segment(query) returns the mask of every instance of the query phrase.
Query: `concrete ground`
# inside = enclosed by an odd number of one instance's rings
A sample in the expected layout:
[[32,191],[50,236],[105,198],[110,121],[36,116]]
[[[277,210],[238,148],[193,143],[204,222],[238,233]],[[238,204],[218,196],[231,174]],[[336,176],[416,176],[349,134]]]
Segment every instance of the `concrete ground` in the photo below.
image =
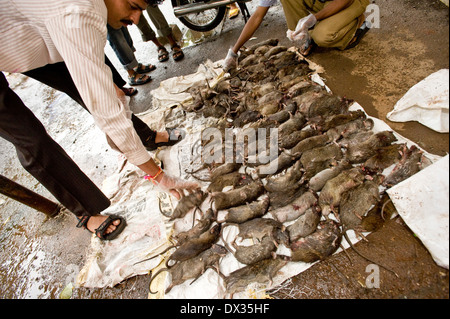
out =
[[[319,49],[310,56],[311,60],[325,68],[323,78],[334,93],[353,99],[363,106],[369,115],[385,120],[393,129],[431,153],[444,156],[449,150],[449,135],[437,133],[417,123],[393,123],[385,119],[386,115],[400,98],[415,84],[434,72],[449,67],[449,27],[448,7],[438,0],[377,0],[372,2],[380,8],[380,27],[371,30],[357,47],[348,51]],[[387,223],[380,231],[368,236],[369,243],[361,242],[357,246],[361,251],[396,271],[400,279],[381,269],[381,284],[379,289],[369,289],[364,286],[367,262],[351,252],[352,264],[342,252],[287,281],[281,289],[271,294],[275,298],[379,298],[383,299],[402,298],[449,298],[449,271],[436,266],[429,253],[399,217]],[[76,219],[68,213],[48,221],[42,214],[0,195],[0,298],[57,298],[66,284],[70,281],[83,265],[90,236],[86,231],[75,229]],[[154,79],[152,83],[139,87],[139,94],[133,98],[131,106],[136,114],[151,108],[151,90],[158,87],[160,81],[176,76],[191,74],[207,59],[214,61],[222,59],[241,32],[243,21],[238,19],[226,22],[220,34],[197,45],[185,48],[185,60],[176,63],[171,60],[165,64],[157,63],[155,47],[150,43],[142,43],[134,26],[130,28],[135,42],[136,54],[140,62],[157,64],[158,69],[151,74]],[[113,288],[101,289],[74,289],[72,298],[147,298],[149,276],[137,276]],[[23,171],[14,158],[14,149],[2,140],[0,145],[5,152],[0,156],[0,171],[5,175],[48,197],[48,193]],[[255,35],[258,42],[268,38],[278,37],[283,45],[292,45],[285,36],[286,28],[281,5],[270,10],[262,26]],[[86,173],[98,184],[114,169],[114,161],[110,160]],[[106,51],[121,73],[125,74],[108,47]],[[19,80],[17,86],[24,86],[28,82]],[[164,3],[165,10],[170,10],[170,4]],[[254,4],[248,6],[253,13]]]

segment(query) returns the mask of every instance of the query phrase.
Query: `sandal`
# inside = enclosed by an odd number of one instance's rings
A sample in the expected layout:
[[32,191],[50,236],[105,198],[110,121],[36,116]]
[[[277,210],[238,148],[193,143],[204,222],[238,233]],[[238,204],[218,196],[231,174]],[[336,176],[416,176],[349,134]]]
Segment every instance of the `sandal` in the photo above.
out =
[[159,62],[164,62],[168,60],[169,60],[169,53],[165,47],[161,46],[162,47],[158,47],[158,58]]
[[137,73],[133,74],[135,75],[129,77],[129,85],[133,86],[146,84],[147,83],[151,81],[153,79],[149,76],[145,75],[140,75]]
[[240,9],[238,8],[233,8],[229,10],[229,13],[228,18],[231,19],[229,20],[234,19],[238,17],[240,13]]
[[[81,218],[77,217],[79,221],[76,227],[79,228],[83,227],[93,234],[94,232],[96,236],[102,240],[107,240],[107,241],[115,239],[122,232],[126,225],[124,218],[116,215],[109,215],[105,221],[93,232],[87,228],[87,224],[91,216],[82,216]],[[120,223],[113,232],[106,234],[107,229],[115,220],[120,220]]]
[[138,63],[138,65],[137,67],[133,69],[136,73],[141,74],[149,73],[150,72],[156,69],[156,66],[155,66],[151,64],[147,65],[143,65],[142,63]]
[[346,50],[349,49],[356,47],[367,32],[370,30],[371,26],[369,22],[365,21],[364,22],[362,25],[356,32],[352,42],[345,48]]
[[178,44],[176,44],[172,46],[172,56],[175,61],[179,61],[184,58],[184,54],[181,48]]
[[[161,142],[157,143],[156,144],[154,140],[148,140],[144,142],[144,145],[148,151],[153,151],[160,147],[167,146],[172,146],[176,144],[181,141],[184,137],[186,133],[182,130],[178,129],[166,129],[166,132],[167,131],[169,136],[169,140],[166,142]],[[176,132],[177,130],[179,133],[178,135]]]
[[136,95],[138,92],[139,91],[135,88],[128,88],[122,87],[121,89],[124,93],[127,96],[131,96],[129,97]]

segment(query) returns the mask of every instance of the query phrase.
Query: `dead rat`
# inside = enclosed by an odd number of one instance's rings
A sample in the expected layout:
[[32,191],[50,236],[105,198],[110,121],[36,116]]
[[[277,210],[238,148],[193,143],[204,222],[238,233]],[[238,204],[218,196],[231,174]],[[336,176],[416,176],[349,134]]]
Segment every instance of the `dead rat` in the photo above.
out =
[[277,70],[293,65],[295,65],[296,66],[299,62],[298,58],[296,54],[296,53],[289,51],[284,51],[269,57],[271,58],[267,60],[270,62],[274,65],[276,66]]
[[[231,244],[234,247],[235,251],[230,248],[224,238],[222,236],[222,240],[227,248],[239,262],[247,265],[252,264],[271,257],[276,257],[275,253],[279,244],[289,245],[289,236],[284,226],[280,223],[272,219],[260,218],[255,218],[244,223],[235,225],[230,223],[226,224],[223,228],[233,225],[238,227],[239,231],[238,234]],[[245,239],[252,239],[254,244],[250,246],[238,246],[235,241],[238,237]]]
[[378,148],[388,146],[393,142],[398,140],[393,133],[389,131],[384,131],[376,134],[356,145],[350,145],[347,149],[346,153],[346,157],[352,164],[358,163],[362,163],[371,157],[375,155]]
[[310,191],[307,191],[302,195],[297,198],[291,203],[285,206],[271,211],[271,215],[278,221],[282,223],[295,220],[304,214],[306,210],[314,206],[317,206],[318,202],[318,195]]
[[173,287],[181,284],[190,279],[194,279],[191,284],[201,276],[209,268],[215,268],[218,272],[219,260],[227,254],[227,250],[222,246],[215,244],[210,248],[199,255],[191,259],[179,263],[170,268],[164,268],[155,273],[150,280],[150,294],[155,294],[158,292],[152,292],[151,285],[154,279],[162,272],[167,271],[171,274],[171,283],[165,292],[166,294],[170,292]]
[[290,119],[290,112],[287,110],[282,110],[278,112],[267,116],[267,120],[270,121],[277,122],[275,123],[281,124],[285,122]]
[[342,114],[332,115],[328,117],[319,117],[314,119],[310,119],[309,124],[319,131],[325,132],[331,129],[339,126],[344,125],[357,119],[366,119],[366,115],[361,109],[356,111],[352,111],[347,114]]
[[230,251],[239,262],[246,265],[250,265],[258,262],[272,257],[276,257],[276,253],[277,247],[274,241],[270,236],[265,236],[261,241],[254,244],[250,246],[237,246],[235,243],[234,248],[236,249],[234,253]]
[[278,79],[282,79],[286,77],[291,75],[295,78],[296,77],[302,77],[302,79],[305,79],[307,75],[311,73],[312,71],[306,63],[300,63],[303,61],[299,61],[301,62],[297,64],[291,64],[281,68],[277,70],[276,77]]
[[262,118],[262,116],[260,112],[253,110],[246,110],[239,115],[239,116],[234,119],[233,124],[234,127],[242,127],[247,124],[255,122],[261,118]]
[[328,168],[331,163],[335,163],[343,158],[343,153],[339,145],[335,143],[331,143],[324,146],[318,147],[304,152],[300,158],[303,168],[305,172],[304,180],[308,180],[322,170]]
[[387,193],[383,193],[380,200],[377,203],[362,219],[360,227],[360,231],[367,232],[372,232],[377,231],[384,225],[386,221],[391,219],[392,216],[396,213],[396,209],[392,202]]
[[279,139],[282,139],[287,136],[296,131],[298,131],[302,129],[306,123],[306,119],[304,117],[301,113],[296,113],[298,114],[293,115],[290,119],[279,126]]
[[423,163],[426,158],[424,158],[423,153],[420,149],[413,145],[409,150],[406,146],[402,153],[402,157],[398,164],[394,168],[392,172],[387,176],[383,184],[384,186],[391,187],[405,180],[420,171],[423,167]]
[[343,234],[350,246],[359,256],[374,264],[376,264],[393,273],[398,277],[396,273],[388,268],[376,262],[359,252],[353,245],[348,237],[347,232],[349,229],[354,230],[356,234],[362,236],[361,232],[368,230],[364,228],[368,225],[369,218],[373,220],[374,215],[367,217],[367,214],[372,206],[376,205],[380,202],[379,185],[373,181],[365,181],[364,183],[343,193],[340,205],[339,214],[341,222],[343,226]]
[[229,209],[227,214],[224,219],[217,223],[233,223],[239,224],[255,218],[261,217],[266,214],[269,206],[269,197],[265,196],[262,200],[253,202],[249,204],[241,205],[243,206],[234,207]]
[[300,261],[310,263],[320,260],[323,260],[334,253],[339,248],[342,238],[342,234],[338,224],[332,220],[321,221],[315,232],[304,238],[301,238],[291,244],[292,255],[291,258],[292,261]]
[[307,190],[306,185],[289,185],[284,191],[278,192],[270,192],[268,193],[270,200],[271,205],[270,206],[270,210],[275,210],[286,206],[291,203],[296,199],[303,195]]
[[[197,256],[202,252],[211,247],[219,238],[221,231],[221,225],[217,224],[210,229],[201,234],[197,237],[191,238],[178,247],[176,250],[169,258],[166,262],[166,267],[171,268],[179,262],[185,261]],[[157,255],[143,260],[135,263],[135,265],[152,259],[164,254],[168,251],[178,246],[172,245],[165,249],[164,251]],[[169,266],[169,261],[174,261],[176,264]]]
[[253,53],[256,49],[262,46],[266,46],[266,45],[274,47],[278,45],[279,41],[280,40],[276,39],[272,38],[272,39],[265,40],[261,42],[255,44],[245,49],[244,52],[249,52]]
[[244,205],[246,203],[256,200],[259,196],[263,194],[264,190],[263,184],[259,181],[258,181],[231,191],[214,193],[212,194],[215,205],[216,211],[227,209],[233,207]]
[[301,95],[309,91],[316,92],[317,92],[323,89],[316,83],[310,80],[304,80],[302,81],[297,83],[289,88],[287,92],[287,97],[291,99]]
[[161,211],[164,216],[169,217],[171,221],[172,221],[178,218],[182,218],[190,211],[194,208],[200,206],[201,204],[205,199],[207,195],[207,194],[200,190],[198,190],[188,195],[181,198],[176,207],[171,215],[167,215]]
[[301,169],[302,165],[300,161],[297,161],[293,166],[287,169],[285,174],[281,176],[277,177],[268,177],[266,180],[267,183],[263,187],[269,192],[281,192],[286,190],[286,188],[297,184],[301,178],[303,174]]
[[330,129],[324,134],[328,135],[331,141],[337,141],[342,138],[345,138],[355,133],[360,132],[365,132],[369,131],[373,128],[374,124],[373,119],[364,119],[360,118],[345,124],[340,125],[336,127]]
[[380,173],[390,166],[394,164],[399,162],[402,156],[402,151],[404,150],[405,144],[393,144],[388,146],[380,148],[376,150],[376,154],[370,158],[362,165],[364,170],[369,172],[376,173]]
[[366,180],[362,184],[351,189],[343,193],[341,198],[339,212],[340,220],[346,229],[352,229],[356,231],[364,231],[361,227],[362,221],[366,214],[372,206],[378,204],[380,197],[378,184],[373,181]]
[[[288,243],[288,237],[285,231],[286,229],[283,224],[273,219],[267,218],[256,218],[245,222],[241,224],[233,224],[229,223],[223,226],[223,228],[230,226],[238,226],[239,232],[236,238],[239,237],[243,239],[251,239],[255,242],[260,242],[264,237],[268,236],[272,238],[275,242],[287,245]],[[222,238],[223,242],[226,243],[226,241]],[[232,244],[234,244],[234,240]]]
[[275,100],[271,100],[273,101],[268,101],[261,104],[258,104],[257,110],[260,114],[264,116],[268,116],[272,115],[276,113],[280,110],[280,105],[279,101]]
[[303,76],[296,76],[295,74],[291,74],[289,75],[283,76],[279,81],[278,89],[283,92],[285,92],[295,85],[305,80],[305,77]]
[[288,50],[288,48],[284,46],[276,46],[269,48],[269,49],[264,55],[266,59],[268,59],[275,55],[279,54],[280,53]]
[[352,168],[352,165],[346,160],[340,160],[337,164],[318,173],[308,181],[308,185],[311,190],[317,192],[321,191],[327,181],[335,177],[345,170]]
[[340,203],[342,194],[346,191],[363,183],[365,178],[365,177],[362,171],[359,167],[355,167],[348,170],[343,171],[337,176],[327,181],[325,185],[320,193],[319,198],[319,204],[322,210],[322,214],[327,217],[331,211],[337,213],[336,209],[337,209]]
[[231,173],[219,176],[212,180],[210,184],[207,189],[208,192],[212,193],[217,192],[221,192],[224,188],[228,186],[232,186],[234,188],[241,186],[246,185],[252,181],[249,175],[238,173],[240,172],[233,172]]
[[273,92],[276,91],[276,83],[274,82],[270,82],[262,85],[256,85],[252,90],[251,96],[259,98],[265,96],[265,95]]
[[293,224],[287,227],[287,231],[289,234],[290,242],[293,242],[297,240],[302,237],[306,237],[313,233],[317,228],[320,221],[321,215],[320,208],[317,206],[311,206],[306,210],[304,214],[299,217]]
[[260,55],[261,56],[268,52],[271,47],[272,49],[272,47],[268,45],[264,45],[259,47],[254,51],[255,56],[256,55]]
[[341,97],[332,94],[326,93],[319,96],[314,99],[307,109],[303,109],[302,112],[306,118],[310,119],[318,116],[327,117],[332,115],[345,114],[347,113],[351,101]]
[[263,178],[269,175],[269,174],[265,172],[271,172],[271,175],[278,173],[290,166],[299,159],[304,152],[311,149],[324,145],[329,141],[329,137],[324,134],[323,135],[313,136],[305,139],[301,141],[295,146],[292,149],[282,152],[277,159],[267,164],[259,166],[257,169],[257,173],[261,179]]
[[172,238],[176,242],[177,246],[180,246],[190,240],[198,237],[209,229],[214,220],[214,213],[212,209],[209,209],[203,217],[193,228],[188,231],[180,233]]
[[359,130],[355,132],[347,132],[346,137],[343,138],[337,141],[338,144],[345,149],[354,148],[365,143],[368,139],[374,136],[375,134],[373,131],[369,130]]
[[[175,266],[179,262],[185,261],[190,259],[198,255],[202,252],[211,247],[218,239],[220,235],[221,231],[221,225],[219,224],[213,227],[199,236],[194,238],[192,238],[185,242],[180,246],[176,250],[170,257],[166,262],[167,269],[174,267],[168,265],[171,260],[175,262]],[[172,245],[156,256],[151,257],[138,262],[137,264],[150,260],[160,255],[162,255],[168,251],[177,247],[174,245]]]
[[311,129],[303,129],[301,130],[295,131],[288,135],[282,137],[284,138],[279,141],[279,147],[282,149],[291,149],[301,141],[307,138],[314,136],[318,134],[318,131]]
[[228,276],[223,278],[227,293],[229,293],[231,296],[235,293],[243,291],[252,283],[256,282],[259,283],[270,283],[271,285],[273,279],[278,272],[282,268],[286,265],[288,261],[283,256],[279,256],[275,259],[267,259],[251,265],[246,266],[237,270],[233,272]]
[[225,163],[215,168],[211,171],[210,176],[211,180],[214,180],[220,176],[234,172],[238,170],[242,165],[237,163]]

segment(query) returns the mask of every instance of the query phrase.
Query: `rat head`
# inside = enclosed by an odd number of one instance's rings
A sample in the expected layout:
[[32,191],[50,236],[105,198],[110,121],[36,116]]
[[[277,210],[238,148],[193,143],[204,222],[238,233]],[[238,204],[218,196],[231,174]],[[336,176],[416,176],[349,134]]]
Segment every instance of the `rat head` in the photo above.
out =
[[149,0],[103,0],[106,6],[108,11],[108,23],[112,28],[118,29],[124,26],[138,23],[141,16],[142,11],[146,9],[148,5],[155,1]]

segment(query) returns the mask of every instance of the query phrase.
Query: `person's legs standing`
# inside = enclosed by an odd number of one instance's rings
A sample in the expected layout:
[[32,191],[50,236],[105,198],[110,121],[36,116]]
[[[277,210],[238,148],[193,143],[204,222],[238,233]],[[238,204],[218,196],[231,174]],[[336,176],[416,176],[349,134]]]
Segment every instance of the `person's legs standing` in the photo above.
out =
[[53,194],[58,201],[77,216],[92,216],[98,214],[110,206],[110,201],[101,191],[80,169],[60,146],[49,136],[39,120],[34,115],[24,104],[20,98],[10,89],[4,73],[0,73],[0,136],[12,143],[15,147],[22,166]]

